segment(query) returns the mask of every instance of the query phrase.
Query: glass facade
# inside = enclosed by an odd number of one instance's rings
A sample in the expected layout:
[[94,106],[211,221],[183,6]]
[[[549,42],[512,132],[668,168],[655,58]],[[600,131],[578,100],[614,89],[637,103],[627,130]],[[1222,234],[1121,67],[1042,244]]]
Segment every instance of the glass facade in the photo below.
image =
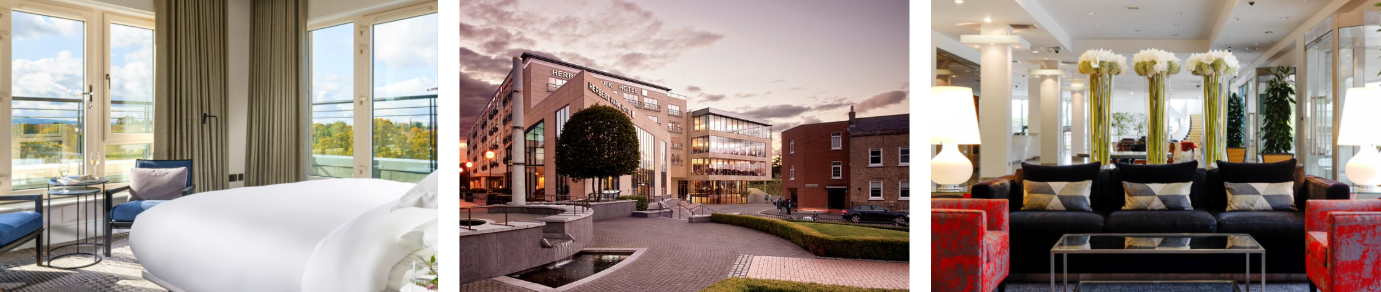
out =
[[696,158],[692,160],[692,175],[724,175],[747,176],[767,176],[767,167],[765,162],[714,158]]
[[707,130],[738,134],[761,138],[771,138],[771,132],[770,125],[766,125],[754,122],[711,114],[707,114],[694,117],[694,126],[696,131],[703,131]]
[[696,154],[703,153],[709,153],[735,155],[757,157],[766,157],[767,151],[766,143],[754,141],[714,136],[700,137],[692,138],[692,153]]
[[546,186],[545,177],[545,148],[544,150],[545,141],[544,137],[545,129],[544,123],[540,122],[529,128],[525,134],[526,148],[526,174],[525,181],[528,192],[528,198],[532,201],[545,201],[545,190]]
[[687,196],[687,200],[696,203],[723,204],[740,203],[746,203],[748,184],[746,181],[731,180],[704,180],[702,181],[691,181],[688,187],[690,192]]
[[636,195],[650,197],[657,186],[655,171],[656,159],[655,153],[656,149],[656,139],[652,134],[640,128],[636,128],[639,142],[640,158],[639,168],[633,176],[633,183]]

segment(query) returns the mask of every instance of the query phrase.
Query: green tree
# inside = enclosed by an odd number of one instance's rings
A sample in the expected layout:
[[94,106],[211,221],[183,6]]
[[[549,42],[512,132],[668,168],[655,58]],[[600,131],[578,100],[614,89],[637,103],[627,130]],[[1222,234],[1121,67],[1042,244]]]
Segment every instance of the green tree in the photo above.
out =
[[[631,119],[622,112],[612,107],[596,105],[579,111],[572,115],[562,130],[562,134],[558,139],[555,151],[555,163],[557,172],[577,180],[588,179],[601,182],[603,178],[634,174],[640,161],[637,134]],[[601,190],[602,186],[597,185],[594,189]]]
[[1262,153],[1286,153],[1292,148],[1293,138],[1293,130],[1290,124],[1290,117],[1295,91],[1293,84],[1286,79],[1293,73],[1293,68],[1284,66],[1278,66],[1273,74],[1274,79],[1270,80],[1261,101],[1262,126]]
[[1239,148],[1244,147],[1245,131],[1245,113],[1244,109],[1245,105],[1241,96],[1236,93],[1232,93],[1228,101],[1227,126],[1226,130],[1227,142],[1227,147]]

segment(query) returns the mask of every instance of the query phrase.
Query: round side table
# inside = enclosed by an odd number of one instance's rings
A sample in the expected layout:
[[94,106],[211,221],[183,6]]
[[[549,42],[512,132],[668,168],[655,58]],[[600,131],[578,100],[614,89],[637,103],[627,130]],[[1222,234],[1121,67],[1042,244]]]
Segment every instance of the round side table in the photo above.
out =
[[[103,229],[98,222],[105,222],[108,216],[108,211],[101,208],[97,201],[103,199],[103,194],[110,179],[105,177],[99,177],[94,180],[71,183],[64,183],[54,179],[49,179],[47,188],[48,204],[45,211],[50,217],[45,223],[45,236],[48,240],[46,256],[47,266],[51,268],[62,269],[77,269],[91,266],[100,263],[103,259],[98,252],[102,246],[100,233]],[[52,210],[53,200],[62,197],[72,197],[76,199],[76,210],[75,241],[54,246],[52,232]],[[84,258],[89,257],[85,259],[78,259],[75,264],[58,266],[53,265],[54,260],[66,258]]]

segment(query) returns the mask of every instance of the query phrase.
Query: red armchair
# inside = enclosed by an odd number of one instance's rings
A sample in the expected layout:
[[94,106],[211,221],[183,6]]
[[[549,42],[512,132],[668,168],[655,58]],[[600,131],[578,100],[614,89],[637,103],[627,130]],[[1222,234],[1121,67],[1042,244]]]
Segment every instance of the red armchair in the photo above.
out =
[[932,291],[969,291],[986,292],[996,290],[1000,292],[1005,291],[1005,280],[1009,272],[1010,255],[1008,228],[1008,201],[1004,199],[932,199],[932,253]]
[[1306,211],[1306,270],[1310,283],[1310,291],[1381,291],[1381,200],[1308,200]]

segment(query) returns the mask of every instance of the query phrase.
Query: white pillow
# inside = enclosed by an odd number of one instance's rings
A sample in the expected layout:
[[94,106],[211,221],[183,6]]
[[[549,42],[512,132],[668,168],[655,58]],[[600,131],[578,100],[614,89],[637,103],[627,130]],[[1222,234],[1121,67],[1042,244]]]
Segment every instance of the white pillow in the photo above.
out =
[[376,292],[384,289],[392,267],[408,254],[415,251],[416,247],[406,247],[399,244],[398,238],[421,224],[438,219],[437,211],[417,208],[406,208],[395,212],[389,211],[395,202],[386,202],[340,225],[317,244],[304,270],[301,289],[308,292],[319,291],[345,292],[349,291]]
[[439,171],[434,171],[404,194],[391,209],[390,211],[411,207],[429,209],[438,209],[439,183]]
[[398,238],[398,243],[405,247],[413,248],[438,249],[437,245],[439,225],[439,218],[418,226]]

